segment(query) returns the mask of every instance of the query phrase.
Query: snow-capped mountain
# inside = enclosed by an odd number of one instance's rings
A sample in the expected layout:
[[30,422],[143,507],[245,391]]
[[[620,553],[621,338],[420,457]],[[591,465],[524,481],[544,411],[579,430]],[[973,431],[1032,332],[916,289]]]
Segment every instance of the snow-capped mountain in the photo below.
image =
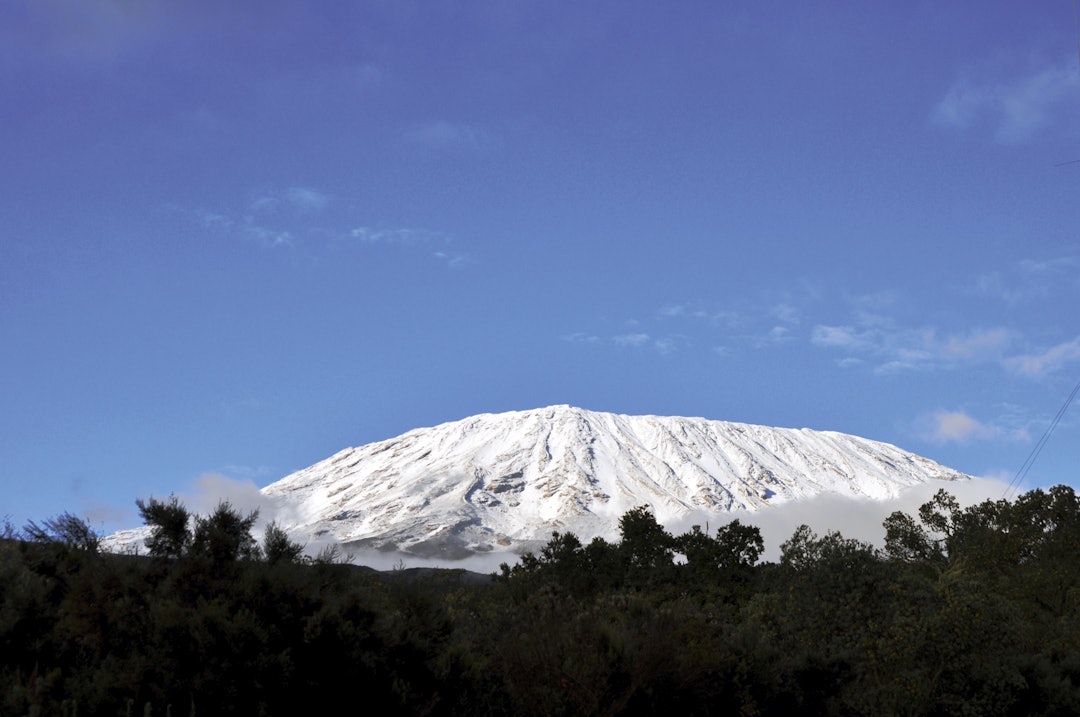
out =
[[901,489],[933,479],[963,479],[969,477],[895,446],[835,432],[767,427],[695,418],[621,415],[588,411],[564,405],[526,411],[478,415],[344,451],[267,486],[262,493],[280,506],[286,529],[298,540],[332,539],[350,546],[401,550],[423,556],[462,557],[475,552],[533,546],[548,539],[553,530],[571,530],[585,541],[596,535],[616,538],[618,518],[634,506],[649,505],[662,523],[693,512],[757,511],[768,506],[825,493],[880,499],[895,497]]

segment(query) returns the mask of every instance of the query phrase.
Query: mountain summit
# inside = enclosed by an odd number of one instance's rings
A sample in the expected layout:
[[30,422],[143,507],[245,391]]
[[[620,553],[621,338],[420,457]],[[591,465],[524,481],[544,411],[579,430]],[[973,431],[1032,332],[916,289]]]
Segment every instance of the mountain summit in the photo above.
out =
[[479,415],[433,427],[413,430],[398,437],[345,450],[262,489],[294,517],[285,527],[298,539],[332,539],[350,546],[400,550],[427,557],[456,558],[494,549],[529,546],[548,539],[552,530],[571,530],[587,541],[594,535],[616,536],[618,517],[635,506],[649,505],[661,523],[697,511],[717,513],[739,510],[756,511],[772,505],[826,493],[881,499],[894,497],[901,489],[933,479],[963,479],[967,476],[894,446],[841,433],[768,427],[695,418],[616,415],[560,405],[533,410]]

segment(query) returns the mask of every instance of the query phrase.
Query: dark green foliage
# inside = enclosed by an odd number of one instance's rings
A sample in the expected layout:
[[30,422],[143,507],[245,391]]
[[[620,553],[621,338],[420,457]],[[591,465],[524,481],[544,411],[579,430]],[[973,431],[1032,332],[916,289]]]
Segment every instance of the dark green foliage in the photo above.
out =
[[[100,543],[100,537],[94,529],[84,520],[68,512],[65,512],[58,516],[46,519],[39,525],[33,521],[29,521],[22,531],[22,535],[28,540],[45,543],[56,543],[66,547],[96,553]],[[13,537],[13,532],[9,530],[4,531],[9,533],[9,537]]]
[[272,521],[265,527],[262,552],[267,562],[273,564],[280,562],[296,562],[300,560],[304,549],[304,545],[290,541],[287,533],[276,523]]
[[189,526],[191,515],[176,496],[170,496],[168,503],[151,498],[145,502],[141,499],[135,500],[140,514],[146,526],[151,527],[151,533],[145,542],[151,556],[176,559],[186,553],[191,541],[191,534]]
[[939,541],[932,541],[924,528],[909,515],[898,511],[891,514],[883,523],[886,530],[885,537],[885,553],[890,559],[913,563],[932,564],[937,565],[944,562],[944,555]]
[[764,548],[764,542],[757,527],[744,525],[739,520],[735,520],[719,529],[713,537],[701,531],[700,526],[693,526],[691,532],[677,537],[673,542],[676,549],[686,557],[687,564],[695,574],[704,576],[719,573],[726,573],[750,568],[756,564]]
[[686,562],[678,571],[678,585],[684,594],[721,602],[736,603],[744,599],[753,576],[753,570],[764,548],[764,542],[757,527],[742,524],[738,519],[718,529],[713,537],[694,525],[691,532],[678,536],[674,540],[675,549],[685,557]]
[[523,554],[518,564],[512,567],[504,563],[501,567],[501,579],[512,583],[514,596],[519,600],[524,600],[543,585],[557,585],[559,589],[578,597],[593,596],[601,587],[615,584],[621,581],[622,570],[615,553],[615,548],[598,537],[588,546],[583,546],[575,534],[554,532],[549,542],[541,548],[539,557],[530,552]]
[[845,539],[839,532],[831,531],[820,538],[805,524],[798,527],[792,537],[781,545],[781,558],[780,565],[797,573],[814,572],[822,567],[835,568],[834,572],[845,570],[854,570],[868,563],[875,563],[878,558],[877,552],[871,545],[852,539]]
[[[534,555],[528,554],[488,585],[467,584],[455,571],[378,574],[332,560],[298,561],[298,549],[276,525],[266,531],[260,562],[250,531],[253,520],[225,504],[193,526],[202,538],[172,543],[168,560],[94,554],[55,542],[0,541],[0,715],[148,714],[281,715],[362,711],[415,715],[1074,715],[1080,710],[1080,505],[1072,489],[1060,487],[963,508],[941,493],[914,516],[897,513],[887,518],[885,551],[830,531],[821,537],[803,525],[783,545],[780,563],[758,564],[763,543],[757,529],[734,521],[711,533],[697,528],[681,536],[670,536],[645,509],[625,515],[620,542],[582,541],[573,533],[558,533]],[[172,514],[187,513],[173,500]]]
[[621,537],[620,550],[631,569],[644,571],[669,568],[672,564],[674,551],[674,539],[656,520],[651,511],[646,507],[638,507],[627,512],[619,519],[619,528]]
[[243,517],[228,501],[221,501],[209,516],[195,518],[195,525],[192,535],[190,551],[193,555],[206,557],[216,564],[224,564],[240,560],[259,559],[261,551],[251,532],[258,517],[258,509]]

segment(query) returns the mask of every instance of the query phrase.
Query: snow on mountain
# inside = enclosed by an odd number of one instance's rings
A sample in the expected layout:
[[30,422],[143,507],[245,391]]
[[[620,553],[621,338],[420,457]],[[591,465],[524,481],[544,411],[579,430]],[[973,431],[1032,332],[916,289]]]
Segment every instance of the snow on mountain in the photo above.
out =
[[895,497],[901,489],[934,479],[955,480],[969,477],[892,445],[834,432],[767,427],[695,418],[616,415],[562,405],[533,410],[479,415],[433,427],[416,429],[395,438],[345,450],[263,488],[263,494],[279,505],[285,528],[298,540],[336,540],[350,547],[406,551],[419,556],[457,558],[484,551],[532,547],[547,540],[553,530],[573,531],[586,541],[595,535],[616,538],[618,517],[633,507],[647,504],[662,523],[694,512],[756,511],[774,505],[827,493],[878,499]]

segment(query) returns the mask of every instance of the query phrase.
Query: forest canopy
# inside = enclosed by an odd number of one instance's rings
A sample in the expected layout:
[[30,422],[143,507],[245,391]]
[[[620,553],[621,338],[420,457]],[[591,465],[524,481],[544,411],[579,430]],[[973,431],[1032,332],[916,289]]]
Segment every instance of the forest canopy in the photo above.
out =
[[1071,487],[1059,486],[965,507],[942,490],[914,514],[892,513],[883,524],[884,548],[801,525],[783,544],[779,561],[763,563],[759,529],[736,520],[717,529],[671,535],[645,507],[625,513],[615,542],[562,532],[478,585],[459,570],[377,572],[344,563],[331,554],[312,560],[274,523],[258,538],[251,533],[257,517],[223,503],[207,516],[194,516],[176,499],[137,502],[151,533],[146,557],[101,554],[94,530],[69,512],[17,530],[8,524],[0,551],[0,714],[202,714],[285,715],[362,699],[397,714],[459,715],[770,714],[889,715],[1066,715],[1080,712],[1080,502]]

